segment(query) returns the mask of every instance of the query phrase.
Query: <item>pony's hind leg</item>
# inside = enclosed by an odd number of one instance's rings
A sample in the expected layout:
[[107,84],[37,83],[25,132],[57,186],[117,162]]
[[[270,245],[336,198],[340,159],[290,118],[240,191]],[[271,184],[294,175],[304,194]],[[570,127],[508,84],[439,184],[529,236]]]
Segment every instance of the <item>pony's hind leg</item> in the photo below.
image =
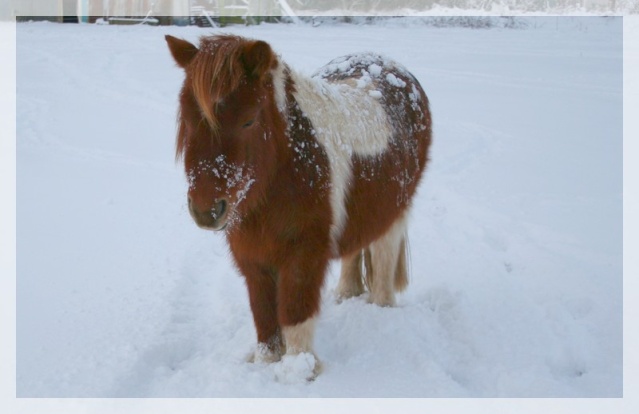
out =
[[346,299],[358,296],[364,293],[363,277],[362,268],[364,257],[364,252],[360,250],[353,254],[342,258],[340,279],[336,289],[336,293],[338,300]]
[[404,289],[408,282],[406,260],[406,223],[404,218],[400,218],[394,223],[386,234],[370,244],[365,256],[366,272],[366,280],[370,293],[369,302],[382,306],[395,306],[395,291],[400,291]]

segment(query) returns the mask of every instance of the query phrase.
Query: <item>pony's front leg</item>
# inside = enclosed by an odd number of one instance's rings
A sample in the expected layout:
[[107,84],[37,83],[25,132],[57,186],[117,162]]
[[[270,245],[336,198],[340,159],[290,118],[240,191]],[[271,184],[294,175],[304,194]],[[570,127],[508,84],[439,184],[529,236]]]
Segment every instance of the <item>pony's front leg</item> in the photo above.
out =
[[313,342],[316,316],[320,309],[321,290],[329,260],[328,254],[323,254],[317,249],[309,248],[297,253],[295,258],[281,268],[278,290],[278,319],[281,327],[286,349],[286,355],[293,357],[302,354],[310,354],[312,362],[311,372],[307,379],[312,379],[320,373],[321,365],[313,350]]
[[245,277],[248,290],[250,303],[257,335],[258,344],[254,353],[249,359],[250,362],[261,362],[268,363],[275,362],[280,360],[284,350],[283,343],[277,317],[277,274],[274,270],[253,264],[245,263],[238,263],[238,266]]

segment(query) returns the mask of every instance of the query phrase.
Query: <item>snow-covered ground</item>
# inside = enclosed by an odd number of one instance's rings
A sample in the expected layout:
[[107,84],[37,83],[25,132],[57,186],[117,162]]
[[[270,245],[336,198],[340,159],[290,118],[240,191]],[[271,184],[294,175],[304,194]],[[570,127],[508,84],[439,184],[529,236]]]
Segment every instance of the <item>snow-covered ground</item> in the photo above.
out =
[[623,340],[622,23],[620,18],[529,18],[526,30],[435,28],[408,22],[362,26],[346,25],[229,27],[225,31],[269,41],[290,65],[309,73],[338,55],[365,50],[380,52],[404,64],[421,82],[431,101],[434,123],[432,160],[414,205],[410,227],[412,282],[396,308],[369,306],[363,296],[337,304],[333,295],[339,270],[335,263],[327,277],[315,343],[325,371],[313,383],[285,384],[274,380],[278,366],[245,363],[256,342],[244,283],[232,265],[222,235],[197,229],[186,208],[186,182],[181,166],[174,163],[175,114],[183,73],[172,62],[163,37],[166,32],[192,41],[215,30],[189,27],[126,27],[37,23],[17,25],[17,330],[17,397],[620,397],[623,390]]

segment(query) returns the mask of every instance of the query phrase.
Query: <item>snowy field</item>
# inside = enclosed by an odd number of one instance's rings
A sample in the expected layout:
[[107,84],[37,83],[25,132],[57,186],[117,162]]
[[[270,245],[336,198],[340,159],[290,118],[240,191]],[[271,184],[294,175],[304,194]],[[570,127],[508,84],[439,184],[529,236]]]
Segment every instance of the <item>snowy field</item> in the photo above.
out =
[[378,308],[360,297],[337,304],[333,294],[340,268],[336,262],[326,280],[315,345],[325,371],[314,382],[286,384],[274,380],[277,366],[245,363],[256,341],[244,282],[233,267],[222,235],[198,229],[189,217],[186,202],[187,185],[181,165],[174,163],[175,116],[183,72],[174,65],[163,38],[167,33],[194,41],[215,30],[190,27],[128,27],[26,23],[17,25],[17,249],[16,386],[17,397],[621,397],[623,390],[622,250],[623,236],[622,22],[620,18],[528,18],[527,28],[478,30],[428,27],[410,21],[364,26],[330,24],[317,27],[284,25],[238,26],[223,31],[267,40],[289,65],[309,73],[338,55],[365,50],[380,52],[404,64],[419,79],[431,101],[434,124],[433,158],[414,204],[409,230],[411,245],[411,283],[395,308]]

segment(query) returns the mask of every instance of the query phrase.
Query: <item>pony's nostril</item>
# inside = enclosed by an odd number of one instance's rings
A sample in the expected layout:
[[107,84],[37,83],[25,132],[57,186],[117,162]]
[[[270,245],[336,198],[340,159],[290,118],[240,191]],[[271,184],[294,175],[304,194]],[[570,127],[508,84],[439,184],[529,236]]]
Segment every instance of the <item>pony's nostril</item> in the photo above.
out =
[[211,212],[212,217],[213,216],[214,220],[217,220],[224,216],[225,213],[227,208],[227,204],[226,200],[222,199],[217,202]]
[[187,198],[189,213],[198,226],[206,229],[217,230],[225,228],[227,219],[228,209],[228,201],[224,199],[217,201],[209,208],[202,210],[197,209],[197,204],[190,195]]

